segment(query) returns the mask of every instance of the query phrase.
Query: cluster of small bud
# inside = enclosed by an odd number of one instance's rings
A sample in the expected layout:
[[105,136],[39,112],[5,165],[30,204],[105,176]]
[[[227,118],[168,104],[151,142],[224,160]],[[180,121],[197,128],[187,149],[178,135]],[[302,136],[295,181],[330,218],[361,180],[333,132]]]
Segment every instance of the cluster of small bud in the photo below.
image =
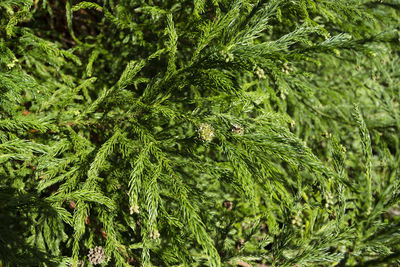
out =
[[301,226],[302,224],[302,219],[299,214],[295,214],[297,215],[291,220],[293,221],[291,221],[293,225]]
[[259,79],[266,79],[266,77],[263,69],[259,67],[258,66],[255,72],[255,73]]
[[325,196],[326,201],[325,206],[325,208],[329,208],[329,207],[334,205],[334,202],[333,197],[330,193],[326,193]]
[[231,53],[227,51],[223,50],[221,53],[225,60],[225,62],[228,62],[226,63],[233,61],[234,59],[234,55]]
[[103,263],[106,257],[105,251],[104,251],[103,247],[99,246],[94,247],[96,248],[91,248],[89,251],[88,256],[88,260],[94,265]]
[[282,72],[286,73],[284,74],[290,74],[288,73],[294,70],[290,67],[290,66],[285,63],[283,65]]
[[231,201],[227,201],[227,200],[223,202],[223,207],[227,210],[232,210],[233,206],[233,203]]
[[241,238],[239,238],[235,245],[235,249],[238,250],[240,250],[243,246],[245,242],[245,240]]
[[240,125],[236,124],[232,126],[231,130],[234,134],[242,136],[244,133],[244,127],[243,127]]
[[15,58],[12,60],[13,61],[8,64],[7,63],[7,67],[10,69],[13,68],[18,61],[18,60],[19,59]]
[[149,237],[152,239],[158,239],[160,236],[160,234],[158,230],[156,228],[154,231],[150,233]]
[[[76,266],[79,267],[83,267],[84,266],[84,262],[81,260],[79,260]],[[72,267],[73,267],[73,264],[71,263],[67,266]]]
[[139,214],[139,206],[136,204],[135,206],[131,206],[129,210],[130,211],[130,215],[132,215],[134,213]]
[[211,141],[214,137],[214,131],[211,125],[210,125],[206,123],[201,123],[198,128],[198,130],[199,138],[204,141]]

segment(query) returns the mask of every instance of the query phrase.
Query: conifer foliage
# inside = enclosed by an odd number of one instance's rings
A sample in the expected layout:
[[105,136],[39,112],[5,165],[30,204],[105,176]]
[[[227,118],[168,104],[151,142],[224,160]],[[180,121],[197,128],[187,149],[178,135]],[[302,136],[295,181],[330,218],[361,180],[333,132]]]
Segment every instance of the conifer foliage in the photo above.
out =
[[0,6],[0,263],[4,266],[372,266],[393,266],[400,263],[400,74],[400,2],[396,0],[159,0],[91,0],[1,0]]

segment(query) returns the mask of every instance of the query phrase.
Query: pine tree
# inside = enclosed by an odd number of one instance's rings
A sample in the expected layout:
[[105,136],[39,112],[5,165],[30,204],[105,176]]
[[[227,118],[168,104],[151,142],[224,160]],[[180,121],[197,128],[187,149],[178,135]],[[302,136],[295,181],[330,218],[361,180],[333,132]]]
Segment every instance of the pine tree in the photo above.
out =
[[400,107],[400,33],[400,2],[396,0],[212,0],[170,1],[92,0],[1,0],[0,8],[0,263],[4,266],[180,266],[392,266],[400,263]]

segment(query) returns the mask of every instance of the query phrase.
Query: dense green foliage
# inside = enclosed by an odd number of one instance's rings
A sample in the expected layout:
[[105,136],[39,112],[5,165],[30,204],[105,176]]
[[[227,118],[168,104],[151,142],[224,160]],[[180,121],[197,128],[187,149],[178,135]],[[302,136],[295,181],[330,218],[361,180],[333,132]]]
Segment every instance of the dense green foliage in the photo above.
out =
[[400,71],[400,2],[396,0],[189,0],[178,1],[162,0],[100,0],[94,1],[64,0],[0,0],[0,261],[3,266],[82,266],[91,266],[89,252],[105,250],[104,266],[380,266],[400,263]]

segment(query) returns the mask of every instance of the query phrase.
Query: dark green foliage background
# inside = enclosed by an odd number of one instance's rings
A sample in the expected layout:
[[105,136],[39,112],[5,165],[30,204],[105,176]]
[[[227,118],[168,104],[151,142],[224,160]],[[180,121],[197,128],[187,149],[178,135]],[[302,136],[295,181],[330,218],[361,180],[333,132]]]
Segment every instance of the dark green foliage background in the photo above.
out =
[[399,143],[400,117],[400,2],[396,0],[236,0],[144,1],[118,0],[90,1],[68,0],[1,0],[0,5],[0,259],[2,266],[77,266],[79,260],[91,267],[87,255],[91,247],[102,246],[108,256],[103,266],[396,266],[400,263],[400,147]]

